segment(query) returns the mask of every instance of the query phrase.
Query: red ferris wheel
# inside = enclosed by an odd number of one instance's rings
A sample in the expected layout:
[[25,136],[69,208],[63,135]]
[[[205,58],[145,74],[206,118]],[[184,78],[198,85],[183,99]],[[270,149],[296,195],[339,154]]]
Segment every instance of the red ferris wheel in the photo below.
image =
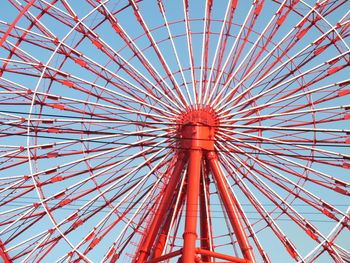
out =
[[349,232],[350,106],[350,2],[346,0],[202,0],[80,0],[1,0],[0,34],[0,261],[5,262],[120,262],[144,263],[167,262],[189,263],[230,262],[240,263],[277,262],[350,262]]

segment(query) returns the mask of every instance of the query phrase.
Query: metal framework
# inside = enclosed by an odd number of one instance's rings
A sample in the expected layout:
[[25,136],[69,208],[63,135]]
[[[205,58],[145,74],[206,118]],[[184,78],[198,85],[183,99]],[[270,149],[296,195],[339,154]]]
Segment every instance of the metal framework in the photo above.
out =
[[119,0],[3,0],[0,7],[0,34],[0,262],[57,262],[206,263],[219,262],[244,263],[299,262],[303,263],[350,262],[349,241],[350,202],[349,198],[350,140],[350,1],[342,0]]

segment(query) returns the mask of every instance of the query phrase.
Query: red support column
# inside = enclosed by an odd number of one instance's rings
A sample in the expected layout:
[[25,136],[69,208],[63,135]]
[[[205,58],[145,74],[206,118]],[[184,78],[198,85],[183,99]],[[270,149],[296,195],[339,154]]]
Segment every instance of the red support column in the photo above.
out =
[[5,248],[2,242],[0,240],[0,260],[2,257],[3,262],[6,263],[10,263],[12,262],[7,252],[5,252]]
[[197,227],[198,206],[199,198],[201,166],[202,162],[202,150],[191,149],[193,150],[189,150],[190,155],[188,168],[187,173],[187,197],[186,212],[185,227],[185,231],[183,235],[184,239],[184,244],[183,251],[182,262],[187,263],[192,263],[195,261],[196,251]]
[[[209,220],[210,219],[209,210],[210,208],[208,198],[209,200],[209,193],[208,195],[209,190],[208,177],[208,169],[206,169],[206,170],[201,178],[200,204],[200,226],[201,248],[203,249],[210,250],[211,248],[211,227]],[[202,255],[202,261],[205,262],[211,262],[212,260],[210,256],[206,255]]]
[[[173,217],[174,213],[178,212],[174,210],[175,203],[174,201],[176,200],[173,200],[165,217],[163,217],[163,222],[164,222],[159,231],[158,230],[159,235],[157,238],[156,245],[153,252],[153,255],[151,255],[151,259],[157,258],[161,256],[164,249],[167,237],[170,230],[172,217]],[[179,191],[181,189],[178,189],[173,193],[175,197],[176,196],[180,194]]]
[[164,248],[167,236],[170,229],[170,225],[171,217],[173,213],[169,213],[166,218],[165,224],[163,225],[161,230],[157,241],[155,246],[153,255],[151,257],[152,259],[157,258],[161,256]]
[[237,208],[237,201],[231,193],[223,172],[219,164],[218,158],[215,152],[212,151],[207,153],[207,157],[214,177],[217,185],[218,191],[228,215],[231,224],[233,228],[238,242],[243,255],[245,259],[249,260],[249,262],[256,263],[252,247],[250,246],[249,241],[243,227],[242,223],[240,219],[240,214]]
[[158,209],[157,210],[153,219],[153,220],[148,229],[146,235],[142,241],[141,249],[139,251],[139,256],[135,262],[140,263],[145,262],[150,254],[150,251],[154,243],[159,230],[163,222],[163,217],[167,212],[171,204],[171,201],[174,196],[175,189],[180,180],[180,176],[185,164],[185,158],[183,154],[179,154],[177,162],[175,165],[174,170],[172,174]]
[[[230,263],[248,263],[252,262],[246,259],[239,258],[215,252],[206,250],[205,249],[197,248],[196,251],[197,254],[205,255],[214,257],[215,258],[226,260],[230,261],[226,263],[232,262]],[[210,263],[208,262],[207,262],[205,263]]]

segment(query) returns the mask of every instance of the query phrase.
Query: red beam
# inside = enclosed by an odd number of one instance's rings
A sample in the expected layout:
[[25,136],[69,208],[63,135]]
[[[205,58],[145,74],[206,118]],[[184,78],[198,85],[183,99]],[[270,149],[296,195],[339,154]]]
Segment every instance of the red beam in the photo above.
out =
[[197,234],[197,221],[198,209],[200,186],[200,180],[202,160],[202,156],[203,154],[202,150],[194,150],[189,151],[190,154],[189,159],[187,179],[188,180],[187,191],[186,215],[185,226],[185,231],[183,235],[184,239],[183,254],[182,261],[187,263],[194,262],[196,253],[195,253]]
[[[211,248],[212,237],[211,236],[211,231],[210,212],[209,197],[210,199],[209,192],[209,183],[207,182],[208,178],[208,174],[209,170],[207,169],[206,168],[201,179],[200,204],[200,237],[201,248],[203,249],[210,250]],[[210,256],[206,255],[202,255],[202,261],[205,262],[211,262],[212,260]]]
[[167,212],[169,210],[174,193],[177,185],[180,180],[180,176],[185,164],[185,159],[182,154],[177,156],[177,163],[175,164],[173,173],[170,175],[170,179],[158,209],[157,209],[154,217],[152,222],[149,226],[149,228],[145,231],[146,235],[142,241],[139,252],[139,258],[134,262],[141,263],[146,261],[150,254],[150,251],[154,243],[158,233],[159,228],[160,229],[163,222],[163,217]]
[[225,260],[229,260],[230,262],[239,263],[251,263],[251,261],[249,260],[240,258],[227,255],[219,253],[214,252],[212,251],[206,250],[199,248],[197,248],[196,251],[197,254],[205,255]]
[[166,260],[172,258],[176,256],[181,255],[182,251],[182,249],[175,251],[165,255],[159,257],[145,262],[146,263],[154,263]]
[[2,258],[4,263],[10,263],[12,262],[9,255],[5,250],[5,248],[2,242],[0,240],[0,258]]
[[249,260],[249,262],[255,263],[256,261],[254,255],[253,250],[249,243],[249,241],[245,232],[244,227],[240,219],[241,216],[237,207],[237,201],[230,191],[230,187],[225,180],[225,176],[219,164],[219,161],[216,153],[212,151],[207,153],[207,157],[211,169],[221,198],[228,215],[231,224],[233,228],[239,245],[243,255],[245,259]]

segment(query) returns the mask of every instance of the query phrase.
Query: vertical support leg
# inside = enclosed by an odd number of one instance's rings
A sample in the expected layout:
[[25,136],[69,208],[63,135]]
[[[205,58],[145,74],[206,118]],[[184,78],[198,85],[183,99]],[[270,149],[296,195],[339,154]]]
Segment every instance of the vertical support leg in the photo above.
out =
[[10,263],[13,261],[11,261],[9,256],[7,252],[5,252],[5,248],[2,242],[0,240],[0,259],[4,260],[2,262],[6,263]]
[[[209,195],[208,197],[209,186],[207,181],[208,179],[208,173],[207,175],[208,170],[206,170],[201,178],[200,204],[200,224],[201,244],[201,248],[207,250],[211,250],[211,225],[209,219],[210,219],[209,202]],[[212,260],[210,256],[206,255],[202,255],[201,257],[203,262],[211,262]]]
[[[161,256],[163,251],[168,233],[170,229],[170,225],[174,210],[173,205],[174,207],[174,202],[172,202],[170,208],[169,206],[169,210],[163,219],[165,222],[161,227],[159,231],[159,233],[160,233],[155,246],[153,256],[152,254],[151,259],[156,258]],[[175,195],[179,192],[177,192],[173,194]]]
[[[152,257],[151,255],[151,259],[157,258],[161,256],[165,247],[170,230],[171,232],[171,227],[172,221],[176,216],[181,208],[181,204],[185,202],[185,199],[184,186],[182,181],[178,186],[178,187],[174,193],[174,197],[169,211],[168,211],[166,216],[164,219],[165,223],[162,225],[162,229],[158,232],[160,233],[158,237],[154,251]],[[175,204],[178,202],[178,205]]]
[[185,231],[183,235],[184,239],[182,262],[189,263],[193,263],[195,260],[196,250],[197,228],[197,223],[198,207],[199,197],[200,183],[202,152],[201,150],[192,149],[188,152],[190,153],[189,163],[187,171],[188,172],[187,185],[187,199],[186,210]]
[[237,208],[237,201],[230,191],[226,179],[225,181],[225,176],[219,164],[218,158],[216,152],[210,151],[212,152],[208,152],[207,157],[214,177],[223,203],[228,215],[231,224],[233,228],[238,242],[244,258],[248,260],[253,263],[256,263],[252,247],[250,246],[249,241],[243,227],[242,223],[240,219],[240,214]]
[[137,263],[141,263],[145,262],[150,254],[151,247],[153,245],[159,230],[163,221],[163,216],[167,213],[177,185],[180,181],[180,176],[185,164],[185,157],[181,153],[178,157],[177,163],[175,165],[174,170],[172,174],[158,209],[155,214],[154,218],[147,231],[147,234],[142,241],[139,252],[139,255],[135,262]]

